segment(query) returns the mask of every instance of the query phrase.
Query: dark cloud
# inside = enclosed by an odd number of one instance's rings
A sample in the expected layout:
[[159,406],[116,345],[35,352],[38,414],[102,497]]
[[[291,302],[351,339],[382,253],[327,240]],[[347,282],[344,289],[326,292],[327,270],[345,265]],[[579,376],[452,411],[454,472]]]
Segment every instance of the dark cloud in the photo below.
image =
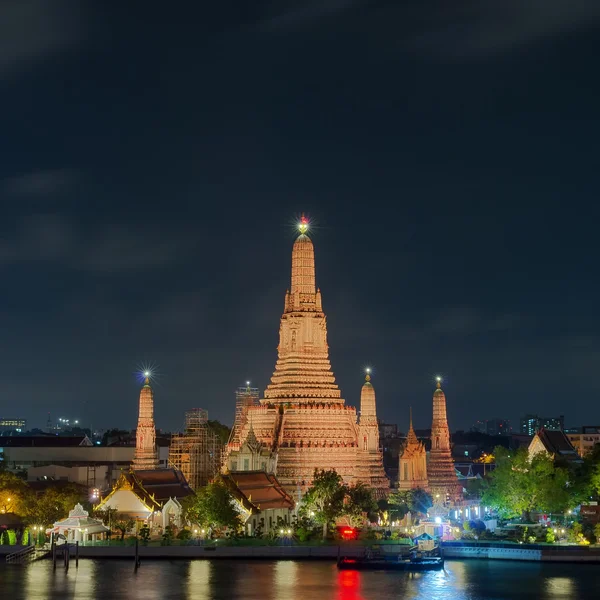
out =
[[79,179],[80,175],[76,170],[65,168],[61,169],[51,169],[35,171],[20,175],[10,177],[0,182],[0,196],[4,195],[7,200],[22,200],[23,198],[56,196],[56,194],[67,191],[73,187]]
[[4,0],[0,5],[0,79],[16,73],[39,61],[44,60],[76,45],[81,41],[84,34],[85,22],[83,15],[83,9],[87,2],[74,4],[66,0]]
[[184,256],[195,246],[194,232],[177,231],[154,224],[146,226],[142,223],[125,225],[79,224],[73,219],[60,214],[37,214],[23,218],[13,231],[0,241],[0,265],[27,262],[55,262],[66,268],[96,273],[113,273],[148,270],[165,267]]

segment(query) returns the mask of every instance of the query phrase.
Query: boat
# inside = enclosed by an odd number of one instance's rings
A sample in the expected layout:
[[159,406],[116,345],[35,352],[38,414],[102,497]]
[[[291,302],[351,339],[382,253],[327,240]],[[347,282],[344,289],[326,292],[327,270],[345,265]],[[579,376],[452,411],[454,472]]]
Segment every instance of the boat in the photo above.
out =
[[440,557],[408,559],[404,559],[401,557],[394,559],[361,557],[357,558],[342,557],[338,560],[337,567],[341,570],[378,570],[401,571],[411,571],[415,572],[435,570],[441,570],[444,566],[444,559]]
[[337,563],[338,569],[345,570],[375,570],[408,571],[420,572],[421,571],[440,570],[444,568],[444,560],[440,546],[435,547],[428,551],[424,552],[420,552],[418,546],[414,546],[410,550],[408,554],[385,554],[380,547],[367,548],[363,557],[348,557],[340,556]]

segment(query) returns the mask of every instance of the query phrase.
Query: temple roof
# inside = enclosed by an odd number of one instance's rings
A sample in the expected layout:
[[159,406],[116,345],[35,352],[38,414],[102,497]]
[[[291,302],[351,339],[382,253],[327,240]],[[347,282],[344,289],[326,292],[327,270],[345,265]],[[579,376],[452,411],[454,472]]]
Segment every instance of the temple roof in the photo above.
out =
[[268,474],[263,471],[239,471],[221,475],[222,479],[236,498],[243,503],[246,507],[254,512],[260,512],[261,510],[282,508],[287,509],[293,509],[295,505],[293,498],[286,492],[274,475]]
[[542,428],[536,434],[542,444],[547,451],[549,453],[555,456],[561,457],[567,460],[578,462],[582,460],[568,438],[562,430],[551,430]]
[[151,510],[157,510],[167,501],[171,498],[180,499],[193,493],[182,473],[175,469],[157,469],[155,470],[139,470],[127,472],[122,472],[111,493],[102,500],[97,508],[101,508],[113,494],[120,490],[130,490]]
[[189,486],[183,474],[178,469],[166,469],[144,470],[136,470],[132,472],[134,476],[147,492],[151,494],[158,502],[172,498],[181,498],[193,494],[192,490]]

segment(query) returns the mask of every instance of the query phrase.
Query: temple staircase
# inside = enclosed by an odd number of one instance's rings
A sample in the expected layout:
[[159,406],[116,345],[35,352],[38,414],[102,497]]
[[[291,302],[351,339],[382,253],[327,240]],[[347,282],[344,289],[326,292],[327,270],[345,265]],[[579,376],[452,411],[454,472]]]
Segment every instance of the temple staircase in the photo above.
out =
[[38,560],[46,556],[51,552],[46,548],[37,548],[33,545],[27,546],[17,551],[6,556],[6,564],[26,564]]

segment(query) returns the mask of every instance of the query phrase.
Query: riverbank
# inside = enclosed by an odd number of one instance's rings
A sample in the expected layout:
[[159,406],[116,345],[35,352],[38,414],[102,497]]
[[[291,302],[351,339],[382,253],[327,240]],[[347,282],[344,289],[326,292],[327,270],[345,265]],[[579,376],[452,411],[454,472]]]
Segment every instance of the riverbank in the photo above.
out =
[[[139,559],[215,559],[266,560],[316,560],[335,561],[339,556],[360,557],[364,555],[365,548],[374,545],[374,542],[348,544],[312,546],[307,545],[255,546],[233,546],[213,544],[208,545],[148,546],[138,545]],[[510,560],[536,562],[590,563],[595,564],[600,563],[600,548],[533,544],[516,544],[497,542],[456,541],[442,543],[444,558],[449,559],[467,559]],[[91,546],[78,547],[79,558],[94,559],[135,559],[135,546],[113,545]],[[394,554],[408,550],[406,545],[394,544],[387,544],[380,546],[385,553]],[[23,546],[0,546],[0,557],[18,551]],[[75,547],[71,546],[71,558],[75,557]]]
[[548,544],[518,544],[507,542],[497,542],[454,541],[442,543],[444,558],[469,559],[514,560],[525,561],[579,563],[600,563],[600,548],[596,547],[552,545]]

